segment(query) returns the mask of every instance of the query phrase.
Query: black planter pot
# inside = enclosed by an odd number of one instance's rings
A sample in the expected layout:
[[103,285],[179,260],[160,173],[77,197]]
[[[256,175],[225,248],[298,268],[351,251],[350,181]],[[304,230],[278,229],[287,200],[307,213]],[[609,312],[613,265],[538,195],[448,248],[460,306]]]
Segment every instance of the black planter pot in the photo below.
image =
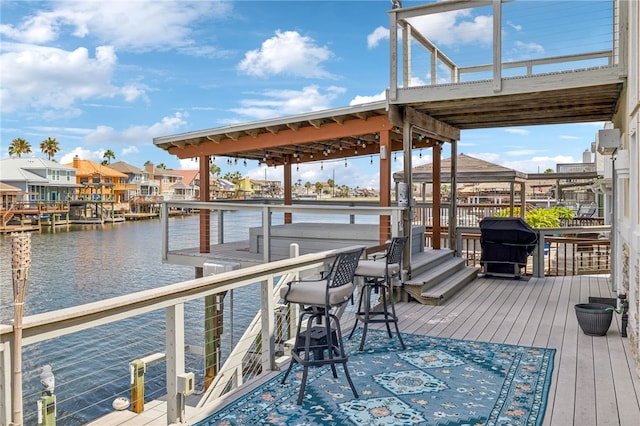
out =
[[606,335],[611,323],[613,314],[613,307],[607,304],[595,303],[586,303],[582,304],[576,304],[575,309],[578,322],[581,328],[586,335],[593,336],[602,336]]

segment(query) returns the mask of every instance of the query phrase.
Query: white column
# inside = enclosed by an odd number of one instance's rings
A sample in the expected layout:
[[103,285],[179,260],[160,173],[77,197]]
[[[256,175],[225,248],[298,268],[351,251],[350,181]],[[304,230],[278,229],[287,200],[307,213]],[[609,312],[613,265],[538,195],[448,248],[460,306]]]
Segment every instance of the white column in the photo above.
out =
[[165,309],[166,319],[166,375],[167,397],[167,424],[177,423],[181,418],[181,408],[179,405],[179,399],[177,381],[177,376],[185,372],[184,335],[184,304],[180,303]]

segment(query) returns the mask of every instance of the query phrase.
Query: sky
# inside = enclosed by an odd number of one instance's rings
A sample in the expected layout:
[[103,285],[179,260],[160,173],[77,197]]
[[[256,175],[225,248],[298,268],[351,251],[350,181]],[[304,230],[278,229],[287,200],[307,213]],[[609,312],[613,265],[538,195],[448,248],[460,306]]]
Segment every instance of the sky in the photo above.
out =
[[[152,138],[381,100],[389,83],[389,1],[221,1],[145,0],[19,1],[1,0],[0,44],[0,158],[7,158],[10,141],[21,136],[31,144],[33,156],[45,158],[38,145],[49,136],[57,140],[61,149],[53,159],[61,163],[71,163],[74,156],[100,163],[106,150],[114,151],[116,159],[142,168],[146,160],[175,169],[197,169],[197,161],[181,160],[154,146]],[[611,0],[574,0],[566,1],[519,0],[505,5],[502,23],[503,31],[502,52],[504,61],[546,57],[611,49]],[[560,163],[580,162],[604,123],[581,123],[572,125],[536,126],[462,131],[457,151],[527,173],[541,172]],[[492,63],[492,9],[485,7],[415,19],[412,23],[460,67]],[[377,159],[366,157],[345,161],[303,164],[293,172],[293,181],[316,182],[334,178],[337,185],[379,188]],[[229,164],[222,158],[215,159],[223,174],[236,171],[256,179],[282,179],[282,168],[266,168],[254,162]],[[430,81],[429,59],[414,48],[413,85]],[[414,151],[413,166],[431,162],[430,150]],[[400,154],[392,164],[392,171],[402,171],[402,158]],[[404,7],[432,2],[404,1]],[[582,66],[603,65],[596,61]]]

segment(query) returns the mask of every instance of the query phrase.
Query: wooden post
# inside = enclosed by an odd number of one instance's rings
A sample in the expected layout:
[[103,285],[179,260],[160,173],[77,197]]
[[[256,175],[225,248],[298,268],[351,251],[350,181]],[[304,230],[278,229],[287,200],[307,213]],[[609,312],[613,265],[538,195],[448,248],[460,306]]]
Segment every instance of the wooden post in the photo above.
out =
[[145,365],[143,361],[138,358],[130,363],[131,387],[131,408],[133,413],[140,413],[144,411],[144,377]]
[[12,399],[12,421],[13,425],[22,425],[23,421],[22,388],[22,323],[24,303],[31,264],[31,234],[23,233],[11,233],[12,267],[12,271],[14,302],[14,330],[13,353],[13,376]]

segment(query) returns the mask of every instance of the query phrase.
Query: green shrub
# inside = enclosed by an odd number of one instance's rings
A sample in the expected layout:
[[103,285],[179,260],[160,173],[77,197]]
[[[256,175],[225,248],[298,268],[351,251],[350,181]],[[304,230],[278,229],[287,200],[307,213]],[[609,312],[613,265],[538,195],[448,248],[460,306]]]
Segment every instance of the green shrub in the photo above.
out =
[[[573,219],[574,215],[573,211],[571,209],[563,207],[553,207],[549,208],[538,208],[527,211],[525,217],[526,223],[533,228],[554,228],[559,227],[566,221]],[[508,217],[512,216],[516,217],[520,217],[520,207],[515,207],[513,210],[513,215],[511,215],[511,208],[504,209],[495,214],[496,217]]]

